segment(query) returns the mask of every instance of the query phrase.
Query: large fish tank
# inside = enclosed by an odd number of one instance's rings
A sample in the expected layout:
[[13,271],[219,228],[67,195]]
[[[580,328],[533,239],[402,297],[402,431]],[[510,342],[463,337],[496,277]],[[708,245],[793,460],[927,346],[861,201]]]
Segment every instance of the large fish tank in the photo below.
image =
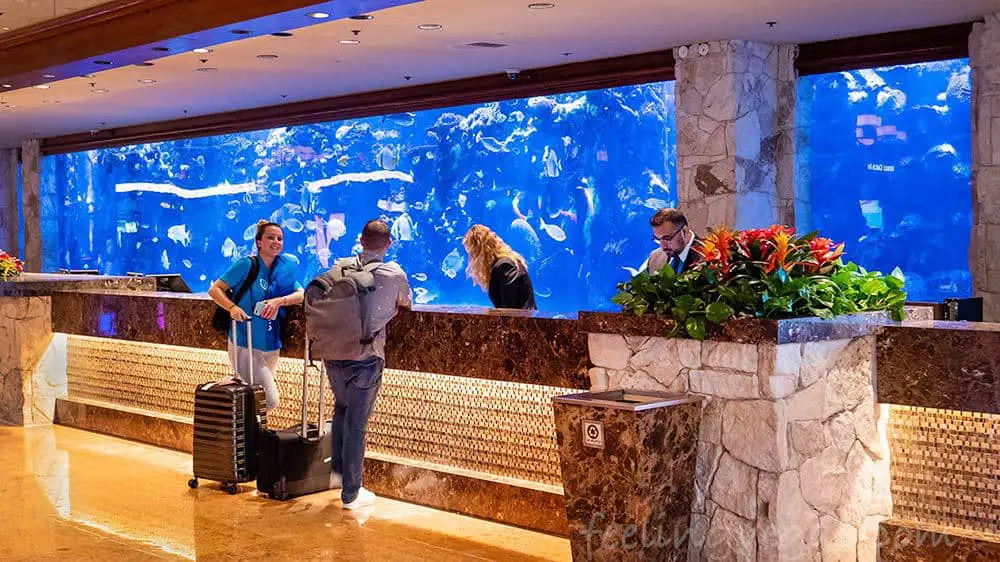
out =
[[300,278],[306,282],[338,258],[360,252],[359,233],[367,220],[381,217],[391,225],[393,241],[388,258],[398,261],[409,274],[417,304],[489,305],[488,297],[466,276],[467,256],[460,241],[473,223],[487,224],[526,259],[540,309],[560,313],[609,308],[617,285],[642,265],[653,245],[647,220],[657,208],[676,205],[674,82],[663,82],[433,110],[49,156],[43,159],[42,188],[47,200],[63,203],[43,209],[44,269],[92,269],[106,274],[179,272],[195,292],[206,291],[234,260],[251,253],[256,222],[265,218],[284,225],[286,253],[298,256]]
[[[433,110],[47,156],[42,170],[44,270],[88,269],[107,274],[180,273],[194,291],[205,291],[231,262],[252,252],[255,222],[266,218],[285,226],[285,252],[297,256],[301,281],[306,282],[338,258],[359,252],[358,235],[366,220],[381,217],[391,225],[394,242],[389,257],[405,267],[419,304],[489,305],[488,297],[467,278],[462,236],[475,222],[490,226],[527,260],[540,309],[557,313],[611,309],[616,285],[638,271],[653,245],[647,220],[657,208],[676,205],[674,83],[663,82]],[[849,258],[873,269],[903,268],[912,300],[933,300],[972,294],[967,255],[971,220],[969,68],[966,59],[806,77],[800,80],[800,121],[805,123],[811,207],[799,211],[800,229],[815,228],[847,245]]]

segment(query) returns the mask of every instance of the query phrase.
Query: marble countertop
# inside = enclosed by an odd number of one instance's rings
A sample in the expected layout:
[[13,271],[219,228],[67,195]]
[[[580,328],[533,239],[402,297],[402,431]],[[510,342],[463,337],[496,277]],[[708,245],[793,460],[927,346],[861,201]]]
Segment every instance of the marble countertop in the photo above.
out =
[[134,295],[137,291],[154,291],[156,287],[156,279],[151,277],[144,278],[140,277],[56,274],[24,273],[12,281],[0,282],[0,296],[37,296],[46,295],[57,291],[78,290],[122,290]]

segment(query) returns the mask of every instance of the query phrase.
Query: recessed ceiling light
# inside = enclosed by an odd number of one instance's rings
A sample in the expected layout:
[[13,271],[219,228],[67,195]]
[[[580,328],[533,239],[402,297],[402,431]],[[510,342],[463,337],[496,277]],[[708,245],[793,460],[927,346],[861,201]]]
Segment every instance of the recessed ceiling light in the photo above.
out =
[[53,79],[57,77],[53,74],[48,74],[48,73],[46,74],[42,74],[42,77],[46,79]]
[[272,54],[259,54],[256,58],[264,60],[276,60],[279,58],[278,55]]
[[96,94],[105,94],[109,93],[109,90],[105,89],[95,89],[91,90],[91,93]]
[[365,21],[374,19],[374,15],[364,14],[362,15],[358,15],[350,16],[349,19],[354,20],[360,20]]
[[330,17],[330,14],[326,12],[316,11],[306,13],[306,17],[307,16],[314,19],[326,19]]
[[545,2],[535,2],[537,3],[532,3],[527,6],[531,9],[550,9],[555,7],[555,3]]
[[214,72],[218,70],[217,68],[213,67],[200,67],[196,69],[196,71],[203,72]]
[[150,62],[139,62],[141,63],[136,63],[135,66],[144,67],[150,67],[154,66],[154,63]]
[[8,26],[2,26],[4,27],[0,27],[0,31],[10,31],[11,28]]
[[94,64],[103,65],[112,65],[112,62],[107,60],[96,60],[95,59]]
[[416,27],[420,30],[438,30],[440,29],[444,26],[440,24],[421,24]]
[[1,87],[6,88],[12,88],[12,85],[10,84],[5,84],[7,83],[1,85],[3,86]]
[[776,26],[777,25],[777,21],[768,21],[764,23],[770,28],[772,28]]
[[200,53],[204,54],[205,53],[209,53],[213,52],[213,50],[209,48],[196,48],[191,51],[195,53]]
[[139,79],[138,82],[144,84],[151,84],[156,83],[156,79]]
[[82,75],[82,77],[89,78],[94,78],[95,76],[94,74],[90,73]]
[[360,44],[360,40],[350,39],[343,39],[338,42],[342,45],[356,45]]
[[40,85],[35,85],[34,88],[39,89],[49,89],[50,87],[49,85],[45,84],[38,84]]
[[289,32],[276,32],[271,34],[272,36],[281,37],[289,37],[293,36],[293,33]]
[[243,29],[232,29],[234,30],[230,30],[230,33],[237,35],[247,35],[252,34],[252,31]]
[[159,52],[168,52],[171,50],[167,47],[157,46],[159,47],[153,47],[152,50]]

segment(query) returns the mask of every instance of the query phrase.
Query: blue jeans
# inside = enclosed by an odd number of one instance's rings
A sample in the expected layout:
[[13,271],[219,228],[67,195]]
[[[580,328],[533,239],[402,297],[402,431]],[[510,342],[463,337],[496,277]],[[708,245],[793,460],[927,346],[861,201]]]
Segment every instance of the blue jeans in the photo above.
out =
[[332,422],[332,442],[333,452],[331,462],[333,471],[343,476],[342,500],[346,504],[356,499],[363,482],[363,468],[368,420],[373,410],[381,383],[384,360],[373,356],[360,361],[329,360],[325,362],[327,372],[335,398],[334,416]]

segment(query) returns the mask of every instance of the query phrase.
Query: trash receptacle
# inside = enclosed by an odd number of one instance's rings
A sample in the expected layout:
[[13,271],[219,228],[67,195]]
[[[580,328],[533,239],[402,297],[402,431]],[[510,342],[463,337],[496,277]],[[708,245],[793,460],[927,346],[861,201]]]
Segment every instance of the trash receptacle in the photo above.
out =
[[696,396],[625,390],[555,396],[553,404],[573,559],[617,562],[645,560],[661,562],[686,560],[691,505],[693,500],[696,458],[702,397]]

